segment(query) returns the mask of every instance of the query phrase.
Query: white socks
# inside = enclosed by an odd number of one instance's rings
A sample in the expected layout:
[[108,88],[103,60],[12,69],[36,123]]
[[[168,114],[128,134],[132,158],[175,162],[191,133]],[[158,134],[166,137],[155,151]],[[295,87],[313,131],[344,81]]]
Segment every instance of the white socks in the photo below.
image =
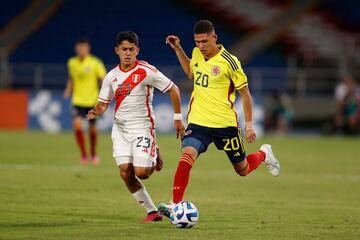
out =
[[144,186],[142,188],[137,191],[133,193],[132,194],[134,198],[135,198],[138,203],[146,209],[147,213],[155,211],[157,211],[157,209],[154,204],[146,190]]

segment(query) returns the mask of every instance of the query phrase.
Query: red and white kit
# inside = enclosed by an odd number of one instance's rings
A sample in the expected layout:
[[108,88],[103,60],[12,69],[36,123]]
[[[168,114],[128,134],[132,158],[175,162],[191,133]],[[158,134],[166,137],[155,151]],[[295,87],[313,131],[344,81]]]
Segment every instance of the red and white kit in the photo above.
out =
[[[113,149],[113,153],[118,165],[127,162],[133,162],[134,166],[150,167],[155,161],[156,157],[155,126],[155,120],[152,103],[154,87],[158,89],[163,93],[169,90],[173,86],[173,82],[165,76],[153,66],[144,61],[137,61],[135,67],[129,70],[125,71],[121,69],[120,65],[111,70],[105,77],[101,88],[98,100],[105,103],[110,103],[114,97],[116,101],[115,112],[115,122],[112,131]],[[146,162],[144,158],[148,159]]]

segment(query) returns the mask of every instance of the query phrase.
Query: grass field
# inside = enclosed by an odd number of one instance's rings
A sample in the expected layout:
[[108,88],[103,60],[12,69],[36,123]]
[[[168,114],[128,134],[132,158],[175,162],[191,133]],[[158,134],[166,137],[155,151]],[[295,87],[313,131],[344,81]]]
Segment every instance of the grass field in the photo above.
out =
[[[109,134],[101,135],[99,141],[99,153],[103,162],[98,166],[81,166],[78,162],[78,152],[71,132],[55,135],[36,132],[12,132],[0,131],[0,239],[171,239],[343,239],[360,239],[360,138],[289,137],[283,138],[265,137],[252,144],[247,146],[248,152],[255,151],[263,142],[269,142],[281,163],[282,173],[278,178],[270,176],[264,165],[247,177],[241,178],[234,173],[224,153],[217,150],[212,146],[207,153],[199,158],[192,172],[189,187],[184,198],[195,203],[200,211],[199,223],[192,229],[175,229],[168,221],[140,224],[140,220],[145,216],[145,211],[139,206],[128,192],[118,175],[118,171],[111,157],[111,142]],[[153,174],[150,179],[144,182],[155,203],[170,201],[173,175],[176,167],[180,151],[179,143],[174,136],[159,136],[158,140],[166,166],[162,172]]]

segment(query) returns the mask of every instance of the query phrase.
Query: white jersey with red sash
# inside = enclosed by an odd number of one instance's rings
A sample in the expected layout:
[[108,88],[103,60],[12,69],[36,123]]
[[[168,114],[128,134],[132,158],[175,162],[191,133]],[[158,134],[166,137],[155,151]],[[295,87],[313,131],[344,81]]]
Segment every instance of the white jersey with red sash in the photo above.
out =
[[123,130],[132,130],[148,128],[153,129],[155,128],[155,117],[154,117],[152,104],[154,87],[158,89],[162,92],[168,91],[172,86],[173,82],[165,76],[153,66],[144,61],[137,61],[135,67],[129,70],[125,71],[121,69],[120,65],[111,70],[105,77],[101,88],[98,100],[101,102],[108,103],[115,97],[116,102],[115,113],[115,123],[117,127]]

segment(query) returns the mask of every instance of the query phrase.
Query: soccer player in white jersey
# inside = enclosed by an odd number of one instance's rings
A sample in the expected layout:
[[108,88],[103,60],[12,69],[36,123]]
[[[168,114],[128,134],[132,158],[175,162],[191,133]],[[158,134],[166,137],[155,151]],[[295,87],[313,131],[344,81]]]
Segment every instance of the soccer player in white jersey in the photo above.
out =
[[177,137],[183,136],[184,130],[181,115],[181,102],[179,90],[176,85],[153,66],[144,61],[137,60],[137,56],[139,52],[138,37],[134,32],[126,31],[128,32],[120,32],[117,36],[117,45],[114,50],[120,59],[120,64],[109,72],[105,77],[100,92],[97,105],[88,112],[87,118],[92,119],[100,115],[105,112],[114,97],[116,101],[114,124],[112,129],[113,155],[120,171],[120,175],[129,190],[138,203],[142,205],[147,211],[147,215],[143,221],[158,221],[163,218],[157,214],[157,209],[142,183],[139,179],[147,179],[153,172],[156,166],[157,153],[156,149],[155,132],[155,122],[152,105],[153,93],[154,87],[163,92],[169,92],[174,111],[174,126]]

